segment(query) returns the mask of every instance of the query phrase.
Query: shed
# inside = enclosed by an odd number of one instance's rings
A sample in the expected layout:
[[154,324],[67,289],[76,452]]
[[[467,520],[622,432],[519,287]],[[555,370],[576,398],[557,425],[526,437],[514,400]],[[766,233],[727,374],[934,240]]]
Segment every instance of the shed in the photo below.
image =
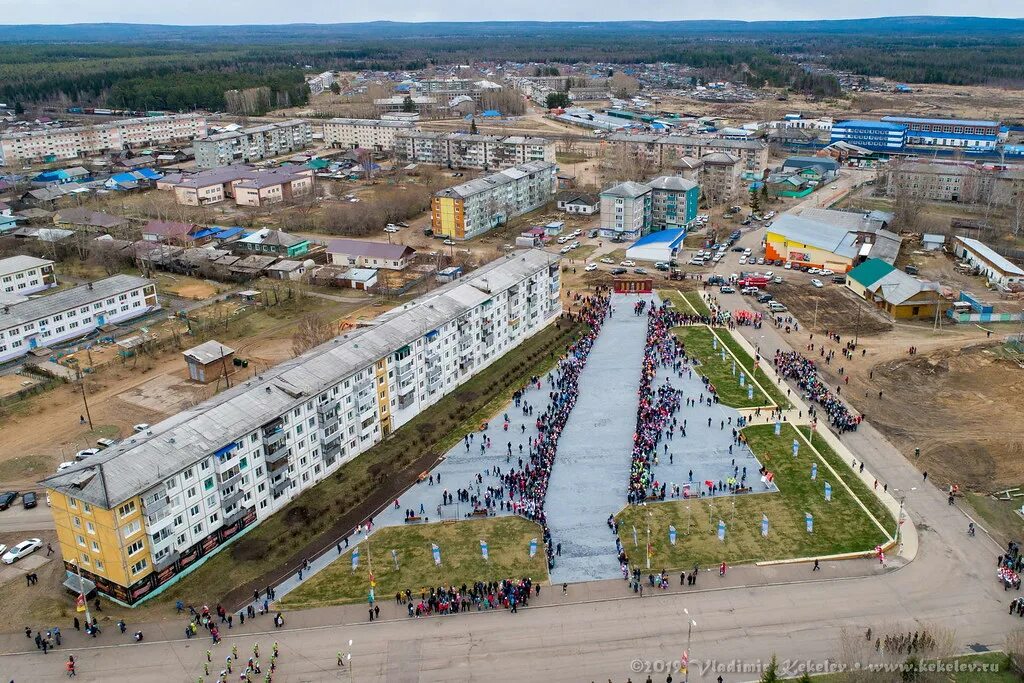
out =
[[211,340],[187,350],[183,353],[188,369],[190,379],[204,383],[208,383],[233,373],[238,368],[233,364],[235,350],[215,340]]
[[934,251],[941,250],[945,244],[945,236],[938,234],[924,234],[922,240],[923,248],[927,251]]

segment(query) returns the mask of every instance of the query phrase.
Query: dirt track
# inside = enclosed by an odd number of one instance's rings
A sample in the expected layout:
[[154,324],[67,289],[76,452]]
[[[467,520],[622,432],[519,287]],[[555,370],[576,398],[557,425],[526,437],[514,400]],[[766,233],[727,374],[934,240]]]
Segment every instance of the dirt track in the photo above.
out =
[[875,335],[892,330],[892,323],[865,302],[859,300],[845,286],[829,283],[822,288],[815,288],[808,283],[811,277],[803,273],[792,275],[786,273],[787,282],[773,286],[770,290],[779,301],[785,304],[801,323],[817,332],[828,330],[843,335],[858,332],[861,337]]

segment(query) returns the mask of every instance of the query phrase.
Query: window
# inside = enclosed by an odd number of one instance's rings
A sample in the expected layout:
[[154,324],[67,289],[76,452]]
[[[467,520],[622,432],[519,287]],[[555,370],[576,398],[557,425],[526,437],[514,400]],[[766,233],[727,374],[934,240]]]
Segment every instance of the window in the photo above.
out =
[[86,514],[91,513],[91,508],[90,504],[83,502],[83,510]]
[[135,501],[130,501],[126,503],[118,508],[118,515],[123,518],[133,513],[136,508]]
[[219,517],[217,513],[215,513],[209,517],[209,522],[211,526],[216,524],[218,521]]
[[200,509],[199,505],[195,505],[190,508],[188,512],[190,517],[194,517],[198,515],[200,510]]
[[78,503],[77,499],[68,497],[68,504],[71,509],[77,509],[78,507]]
[[81,535],[76,535],[76,540],[78,544],[84,547],[86,544],[85,538]]
[[131,567],[131,574],[136,575],[145,570],[148,564],[147,560],[144,558],[138,562]]
[[81,559],[81,563],[84,565],[89,565],[90,563],[90,558],[88,554],[86,553],[81,553],[80,557]]
[[87,521],[86,524],[87,529],[88,533],[93,534],[97,533],[94,525],[91,521]]
[[99,545],[96,541],[92,541],[91,544],[91,548],[93,552],[99,553],[100,549]]
[[142,539],[140,539],[130,544],[127,548],[127,552],[128,556],[134,555],[139,552],[143,549],[145,545]]
[[95,566],[96,570],[101,572],[104,571],[104,566],[102,561],[97,559],[95,563]]
[[140,520],[136,519],[126,525],[122,529],[123,538],[127,539],[137,533],[141,530],[141,524]]
[[208,477],[204,482],[204,489],[207,491],[211,490],[214,486],[214,481],[213,477]]
[[77,528],[81,528],[81,519],[76,516],[72,517],[73,525]]

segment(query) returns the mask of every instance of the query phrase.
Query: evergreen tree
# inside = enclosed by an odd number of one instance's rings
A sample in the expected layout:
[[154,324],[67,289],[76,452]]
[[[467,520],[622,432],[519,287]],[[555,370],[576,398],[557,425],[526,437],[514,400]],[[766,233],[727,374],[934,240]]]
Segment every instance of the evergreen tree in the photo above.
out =
[[471,121],[470,129],[470,133],[474,135],[478,134],[477,124],[476,126],[475,118],[474,117]]
[[776,656],[773,654],[770,661],[763,672],[760,679],[760,683],[776,683],[779,679],[777,671],[777,663]]
[[17,115],[21,115],[25,113],[24,107],[20,101],[15,102],[14,109],[14,113]]
[[411,96],[406,95],[402,103],[402,111],[406,113],[411,113],[416,111],[416,106]]
[[564,92],[553,92],[548,94],[545,102],[548,109],[565,108],[569,106],[570,102],[568,94]]

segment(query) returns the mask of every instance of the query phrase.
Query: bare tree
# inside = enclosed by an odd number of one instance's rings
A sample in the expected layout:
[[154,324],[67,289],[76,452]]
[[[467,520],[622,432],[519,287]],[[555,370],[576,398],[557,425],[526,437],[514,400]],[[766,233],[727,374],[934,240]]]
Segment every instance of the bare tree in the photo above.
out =
[[298,356],[310,349],[329,340],[335,335],[337,325],[318,314],[307,314],[300,319],[292,341],[292,351],[294,356]]

